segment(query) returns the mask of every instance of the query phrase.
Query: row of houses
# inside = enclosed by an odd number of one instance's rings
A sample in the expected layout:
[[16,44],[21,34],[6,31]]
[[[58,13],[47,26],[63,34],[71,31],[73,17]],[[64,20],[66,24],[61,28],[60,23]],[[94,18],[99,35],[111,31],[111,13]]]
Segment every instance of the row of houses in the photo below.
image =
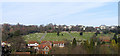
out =
[[[27,48],[32,48],[37,51],[36,52],[36,53],[43,54],[48,54],[51,49],[55,47],[60,47],[61,48],[65,47],[66,42],[64,41],[41,41],[40,45],[37,41],[29,41],[27,44]],[[99,40],[101,42],[107,42],[105,43],[110,42],[110,37],[100,37]],[[3,41],[1,44],[3,47],[7,45],[7,46],[11,46],[9,42],[8,44],[7,41]],[[77,45],[81,45],[83,43],[87,41],[85,40],[77,40]],[[95,44],[96,47],[97,43],[97,41]],[[71,43],[73,42],[71,41],[70,41]],[[89,41],[89,43],[90,43],[90,42]]]
[[113,29],[117,29],[117,26],[113,26],[115,25],[111,26],[102,25],[98,27],[101,29],[109,29],[107,30]]
[[[98,27],[94,27],[94,28],[98,30],[98,29],[102,29],[100,30],[105,29],[116,29],[118,27],[114,25],[112,26],[101,25]],[[84,30],[88,27],[92,27],[94,26],[88,26],[78,25],[74,26],[76,25],[65,26],[67,25],[63,26],[63,28],[65,28],[66,30],[66,28],[70,29],[75,27],[79,27],[79,28]],[[55,28],[59,28],[59,26],[55,26]]]
[[33,48],[37,50],[37,53],[44,54],[48,54],[49,52],[52,48],[53,47],[58,47],[63,48],[65,45],[64,46],[65,42],[63,41],[41,41],[40,45],[37,41],[29,41],[28,44],[28,48]]
[[[41,41],[40,45],[37,41],[29,41],[27,45],[27,48],[32,48],[37,51],[36,52],[36,53],[43,54],[48,54],[51,49],[55,47],[58,47],[63,48],[65,46],[65,42],[63,41]],[[3,41],[1,44],[2,47],[7,46],[11,46],[7,41]]]

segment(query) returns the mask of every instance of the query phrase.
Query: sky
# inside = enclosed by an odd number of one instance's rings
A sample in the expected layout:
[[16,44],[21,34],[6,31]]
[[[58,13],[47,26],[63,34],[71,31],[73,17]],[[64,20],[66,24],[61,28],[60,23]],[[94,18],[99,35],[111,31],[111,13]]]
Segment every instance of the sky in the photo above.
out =
[[45,25],[51,23],[59,25],[59,24],[64,25],[64,24],[67,25],[79,25],[92,26],[109,25],[118,25],[118,2],[3,2],[1,7],[2,9],[2,18],[1,23],[5,23],[16,24],[18,23],[26,25],[39,25],[43,24]]

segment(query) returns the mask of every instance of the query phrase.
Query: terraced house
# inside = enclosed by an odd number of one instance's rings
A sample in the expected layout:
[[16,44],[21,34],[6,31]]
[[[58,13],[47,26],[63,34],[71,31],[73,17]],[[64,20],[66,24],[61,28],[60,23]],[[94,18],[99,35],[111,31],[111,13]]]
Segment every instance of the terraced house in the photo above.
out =
[[42,44],[38,45],[38,49],[39,48],[37,53],[44,54],[48,54],[49,52],[52,48],[52,42],[50,41],[41,41],[41,43]]
[[29,41],[28,44],[28,48],[31,48],[38,49],[38,47],[39,43],[36,41]]
[[63,41],[53,41],[53,47],[64,47],[65,42]]

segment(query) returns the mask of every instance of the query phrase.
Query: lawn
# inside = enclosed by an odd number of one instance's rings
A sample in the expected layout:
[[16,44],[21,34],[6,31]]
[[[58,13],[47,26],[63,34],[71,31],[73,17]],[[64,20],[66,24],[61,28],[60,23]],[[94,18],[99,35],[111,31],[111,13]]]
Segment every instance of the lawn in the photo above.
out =
[[[45,36],[42,40],[43,41],[63,41],[67,39],[68,40],[72,40],[74,38],[71,38],[69,34],[65,32],[62,32],[62,33],[61,32],[59,36],[57,36],[57,33],[47,33]],[[34,34],[29,34],[22,37],[24,38],[26,42],[31,41],[38,41],[39,43],[39,41],[44,34],[45,33],[32,33]],[[62,37],[61,33],[62,34],[64,35]]]
[[29,34],[22,37],[24,38],[26,42],[31,41],[38,41],[39,43],[39,41],[44,34],[45,33],[36,33],[32,34]]
[[[92,37],[95,34],[91,32],[84,32],[82,36],[79,35],[79,32],[73,32],[73,33],[70,33],[71,34],[71,36],[67,32],[61,32],[59,36],[57,36],[57,33],[48,33],[45,36],[42,40],[42,41],[64,41],[64,40],[73,40],[74,36],[76,38],[76,40],[83,40],[84,38],[85,40],[90,40],[90,37]],[[23,36],[23,38],[25,39],[26,42],[28,42],[28,41],[38,41],[38,43],[41,38],[44,35],[44,33],[33,33],[33,34],[28,34],[28,35]],[[108,37],[113,37],[114,34],[112,33],[111,34],[98,34],[98,36],[97,37],[100,37],[100,36],[108,36]],[[63,37],[62,34],[63,34]],[[73,36],[71,37],[71,36]]]
[[[81,36],[79,32],[75,32],[73,33],[69,33],[78,40],[82,40],[80,39],[84,40],[82,39],[90,40],[90,38],[96,33],[92,32],[84,32],[82,36]],[[98,34],[97,37],[98,38],[102,36],[104,36],[112,38],[114,35],[114,33],[110,33],[112,34]]]
[[[68,40],[72,40],[72,39],[68,33],[62,32],[62,34],[61,32],[59,36],[57,36],[57,33],[47,33],[47,35],[45,36],[46,37],[41,40],[43,41],[62,41],[67,39]],[[63,33],[63,37],[62,35]]]
[[98,37],[103,36],[113,38],[114,34],[115,33],[110,33],[112,34],[98,34],[97,38]]
[[78,40],[82,40],[80,39],[84,40],[83,39],[89,40],[91,36],[92,37],[94,34],[95,33],[88,32],[84,32],[82,36],[78,33],[80,32],[76,32],[72,33],[69,33]]

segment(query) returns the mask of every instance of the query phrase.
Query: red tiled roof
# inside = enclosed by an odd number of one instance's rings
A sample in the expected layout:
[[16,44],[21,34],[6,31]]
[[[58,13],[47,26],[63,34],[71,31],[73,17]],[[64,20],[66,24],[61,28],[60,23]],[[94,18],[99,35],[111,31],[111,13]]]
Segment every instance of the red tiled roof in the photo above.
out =
[[7,43],[7,41],[3,41],[1,42]]
[[46,44],[42,44],[38,45],[38,48],[42,49],[47,46],[51,49],[50,45]]
[[36,44],[34,43],[40,44],[36,41],[29,41],[28,44]]
[[100,37],[99,39],[102,41],[109,42],[110,42],[110,37]]
[[94,28],[98,28],[100,27],[96,27]]
[[110,42],[110,40],[103,40],[106,42]]
[[15,52],[15,54],[30,54],[30,52]]

